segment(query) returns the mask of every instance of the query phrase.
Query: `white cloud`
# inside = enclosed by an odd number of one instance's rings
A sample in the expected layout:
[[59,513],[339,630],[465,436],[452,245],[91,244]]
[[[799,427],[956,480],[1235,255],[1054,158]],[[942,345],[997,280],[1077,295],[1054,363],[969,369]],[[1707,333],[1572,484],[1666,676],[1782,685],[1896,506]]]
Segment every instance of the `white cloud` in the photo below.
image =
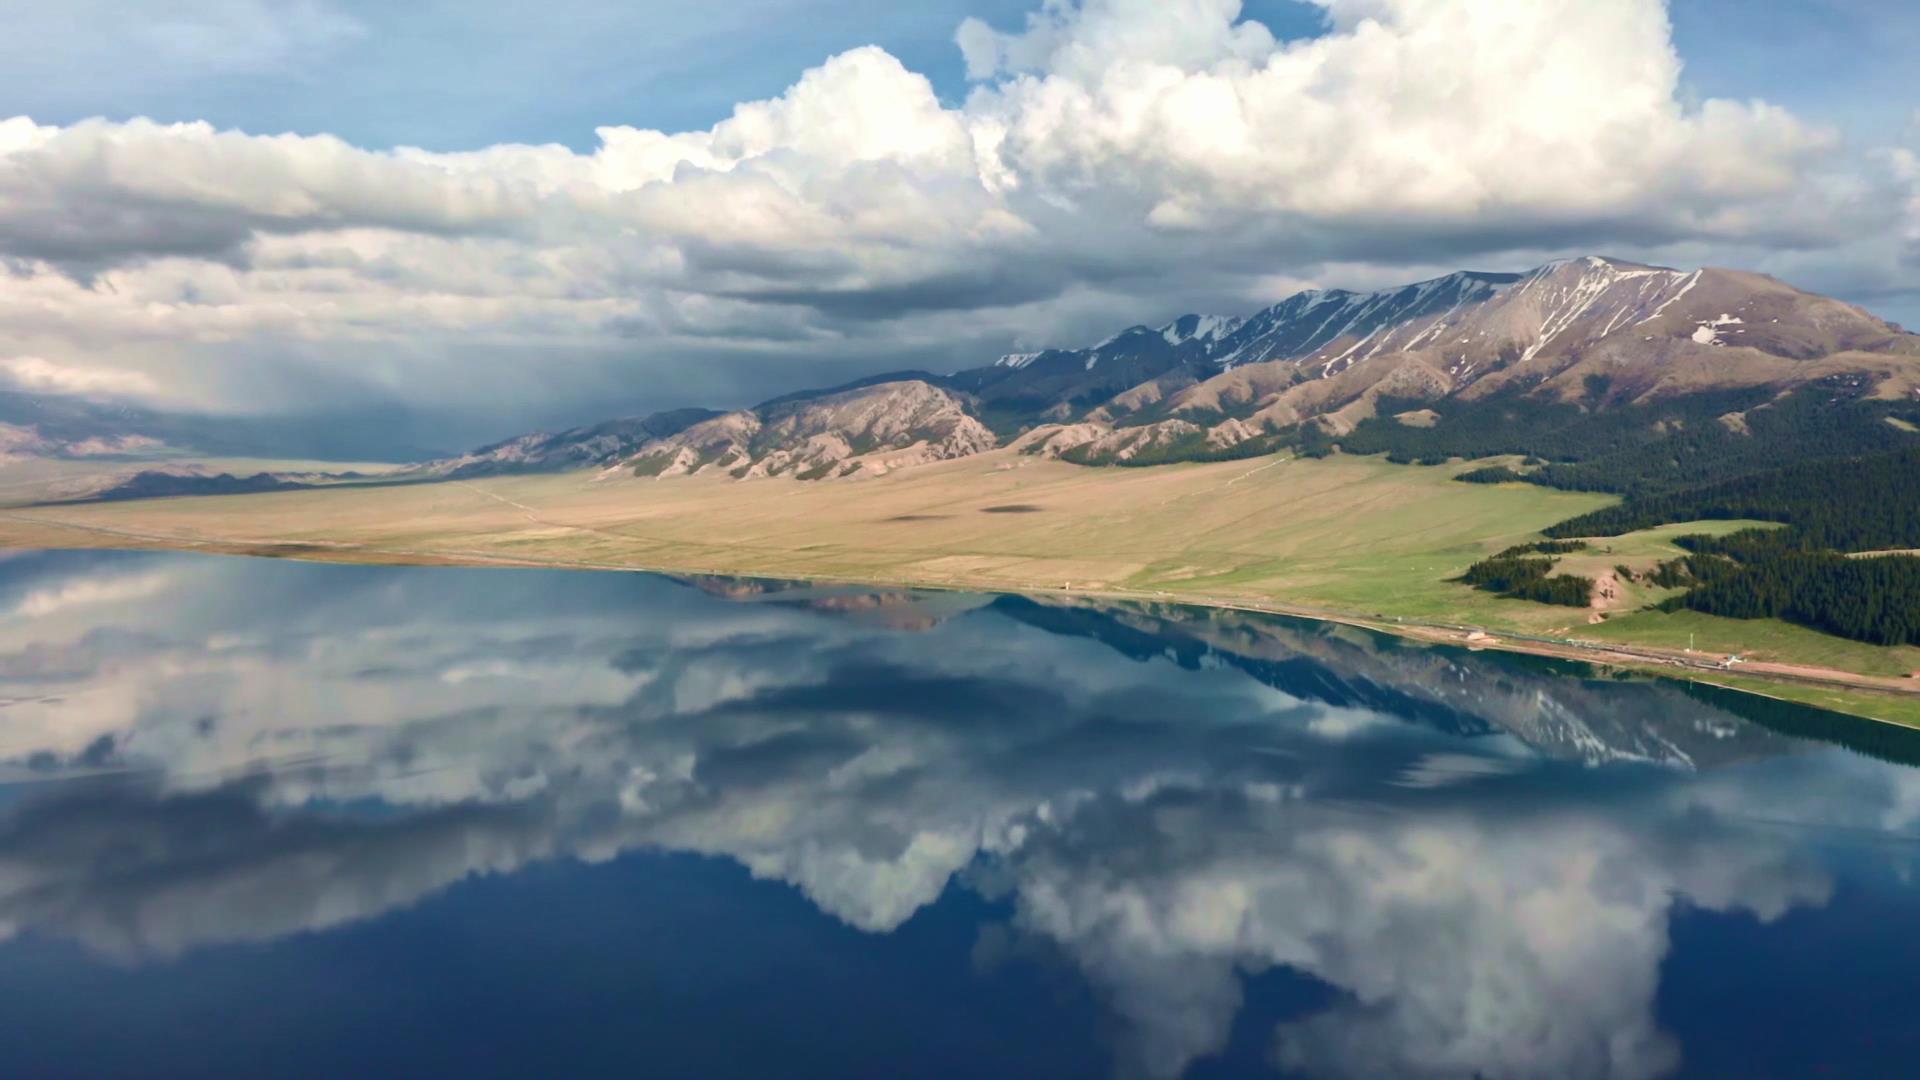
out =
[[66,394],[148,396],[157,394],[160,390],[151,377],[143,372],[67,366],[36,356],[0,357],[0,371],[17,389]]
[[[263,394],[277,365],[330,366],[353,375],[339,381],[459,407],[521,381],[531,393],[577,382],[514,369],[561,364],[559,346],[586,350],[585,365],[681,366],[692,349],[847,363],[937,354],[965,363],[1009,343],[1076,339],[1179,303],[1251,308],[1278,282],[1323,277],[1335,262],[1378,276],[1520,249],[1631,251],[1674,244],[1828,247],[1883,233],[1899,204],[1820,182],[1831,138],[1764,102],[1686,102],[1661,0],[1593,4],[1568,0],[1326,0],[1327,34],[1281,43],[1230,0],[1049,0],[1015,33],[968,20],[956,36],[977,84],[964,104],[943,105],[926,79],[871,46],[830,58],[775,99],[745,103],[712,129],[675,133],[606,126],[595,152],[506,144],[463,153],[364,150],[330,136],[250,135],[196,123],[0,121],[0,307],[0,351],[142,368],[204,400]],[[447,357],[490,367],[450,381]]]
[[163,570],[106,577],[88,577],[73,579],[31,591],[14,606],[12,614],[32,618],[45,617],[80,607],[100,605],[122,605],[150,598],[176,585],[176,576]]
[[1015,77],[985,88],[968,105],[979,121],[1005,127],[1002,154],[1018,173],[1064,189],[1133,186],[1150,207],[1149,221],[1197,228],[1237,221],[1250,212],[1301,215],[1328,223],[1389,222],[1414,233],[1424,221],[1485,230],[1503,223],[1549,225],[1608,219],[1682,235],[1761,226],[1757,219],[1723,217],[1745,199],[1777,194],[1791,187],[1808,155],[1829,143],[1782,111],[1761,104],[1709,101],[1690,111],[1677,101],[1679,69],[1662,3],[1638,2],[1598,5],[1570,0],[1488,3],[1477,0],[1325,0],[1336,29],[1326,36],[1282,46],[1233,25],[1236,0],[1112,0],[1079,8],[1056,5],[1027,33],[993,39]]

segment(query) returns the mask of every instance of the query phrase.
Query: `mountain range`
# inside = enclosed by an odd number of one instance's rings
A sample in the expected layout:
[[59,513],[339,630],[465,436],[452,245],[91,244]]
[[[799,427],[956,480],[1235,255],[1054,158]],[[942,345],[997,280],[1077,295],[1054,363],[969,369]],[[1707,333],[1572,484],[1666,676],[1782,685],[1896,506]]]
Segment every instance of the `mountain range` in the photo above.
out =
[[1187,315],[1159,327],[1132,326],[1091,347],[1014,354],[956,373],[897,372],[724,413],[685,409],[561,432],[531,434],[417,467],[424,478],[592,467],[650,477],[696,474],[821,479],[877,475],[919,463],[969,456],[1004,446],[1088,464],[1134,464],[1268,452],[1287,444],[1338,441],[1368,422],[1441,429],[1474,402],[1563,407],[1585,415],[1742,393],[1755,405],[1808,385],[1858,400],[1920,400],[1920,337],[1856,307],[1754,273],[1712,268],[1685,271],[1596,257],[1561,260],[1521,274],[1463,272],[1376,293],[1308,290],[1247,317]]
[[[517,436],[457,456],[427,459],[382,478],[414,481],[589,469],[613,476],[851,479],[1003,448],[1090,465],[1134,465],[1253,456],[1291,447],[1315,455],[1335,447],[1422,460],[1521,452],[1564,461],[1591,456],[1595,446],[1693,439],[1716,419],[1726,435],[1745,435],[1773,409],[1769,438],[1721,448],[1722,454],[1783,450],[1778,436],[1798,437],[1808,399],[1884,406],[1920,402],[1920,337],[1850,305],[1754,273],[1710,268],[1686,271],[1593,256],[1557,261],[1520,274],[1465,271],[1380,292],[1309,289],[1246,317],[1188,314],[1159,326],[1133,325],[1092,346],[1011,354],[952,374],[900,370],[727,412],[693,407]],[[0,458],[90,458],[129,462],[129,468],[73,484],[56,498],[109,498],[270,490],[329,480],[309,474],[232,475],[174,464],[187,451],[257,455],[262,431],[102,405],[0,393]],[[1847,423],[1886,439],[1878,412],[1854,410]],[[1877,442],[1825,433],[1823,443],[1854,451],[1886,449]],[[305,429],[287,430],[301,450],[326,451]]]

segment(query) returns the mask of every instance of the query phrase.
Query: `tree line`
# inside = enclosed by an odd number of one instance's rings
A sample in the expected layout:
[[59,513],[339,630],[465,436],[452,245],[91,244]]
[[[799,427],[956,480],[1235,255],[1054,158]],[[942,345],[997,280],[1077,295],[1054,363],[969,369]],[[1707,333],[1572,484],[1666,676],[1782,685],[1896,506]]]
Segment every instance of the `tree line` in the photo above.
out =
[[1847,638],[1879,645],[1920,644],[1920,558],[1905,556],[1850,557],[1830,552],[1784,551],[1742,563],[1717,555],[1694,555],[1682,560],[1689,591],[1666,602],[1668,609],[1683,607],[1709,614],[1741,619],[1778,618]]
[[1571,607],[1585,607],[1590,604],[1595,583],[1593,579],[1571,575],[1553,575],[1554,558],[1503,553],[1471,565],[1459,580],[1475,588],[1505,597]]
[[1746,529],[1723,536],[1688,535],[1676,541],[1690,554],[1657,567],[1649,578],[1655,585],[1688,589],[1665,604],[1732,618],[1778,618],[1855,640],[1883,645],[1920,644],[1920,558],[1902,555],[1849,557],[1849,553],[1920,549],[1920,447],[1888,453],[1810,462],[1698,487],[1638,498],[1562,522],[1545,531],[1552,537],[1614,535],[1678,521],[1751,519],[1778,522],[1783,527]]
[[[1920,644],[1920,558],[1897,555],[1849,559],[1860,552],[1920,549],[1920,438],[1911,430],[1920,420],[1920,405],[1863,400],[1857,387],[1843,380],[1809,386],[1773,400],[1757,400],[1751,391],[1705,393],[1649,405],[1590,411],[1567,403],[1507,399],[1435,404],[1443,419],[1431,428],[1411,428],[1383,418],[1364,423],[1340,442],[1342,451],[1384,451],[1397,460],[1428,460],[1451,451],[1463,456],[1530,455],[1523,466],[1489,466],[1460,475],[1466,483],[1527,482],[1561,489],[1603,491],[1625,496],[1624,502],[1562,522],[1544,531],[1553,541],[1616,535],[1667,524],[1704,520],[1755,520],[1780,526],[1680,539],[1690,554],[1659,566],[1648,577],[1653,584],[1687,590],[1664,605],[1733,618],[1778,618],[1855,640],[1881,644]],[[1515,548],[1468,569],[1464,583],[1513,597],[1584,606],[1592,585],[1584,578],[1551,575],[1552,560]],[[1588,393],[1602,395],[1607,387],[1593,381]]]

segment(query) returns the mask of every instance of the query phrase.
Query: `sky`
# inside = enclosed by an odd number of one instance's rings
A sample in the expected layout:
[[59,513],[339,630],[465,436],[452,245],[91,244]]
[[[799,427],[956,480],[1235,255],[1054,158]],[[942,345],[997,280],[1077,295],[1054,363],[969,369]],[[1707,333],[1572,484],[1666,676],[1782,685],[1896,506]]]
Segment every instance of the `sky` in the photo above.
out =
[[404,407],[453,443],[688,404],[731,406],[888,369],[970,367],[1008,351],[1084,343],[1191,311],[1244,314],[1307,287],[1380,288],[1462,268],[1511,270],[1578,253],[1757,269],[1920,326],[1920,101],[1909,68],[1920,41],[1920,7],[1894,0],[1325,0],[854,0],[739,0],[707,5],[479,0],[0,1],[0,382],[21,389],[244,415]]

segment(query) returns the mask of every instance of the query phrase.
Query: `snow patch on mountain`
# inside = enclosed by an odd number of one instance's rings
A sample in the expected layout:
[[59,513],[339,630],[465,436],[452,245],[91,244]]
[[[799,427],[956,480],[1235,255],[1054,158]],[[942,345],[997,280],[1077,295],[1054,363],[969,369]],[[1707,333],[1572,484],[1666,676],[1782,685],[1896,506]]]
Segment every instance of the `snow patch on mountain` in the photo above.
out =
[[1393,332],[1417,323],[1422,334],[1434,330],[1429,321],[1445,322],[1452,313],[1494,299],[1520,279],[1519,275],[1459,272],[1399,288],[1361,293],[1338,290],[1306,290],[1252,316],[1220,341],[1213,358],[1222,367],[1304,358],[1345,341],[1345,354],[1322,361],[1322,374],[1331,374],[1387,348],[1406,349],[1413,344]]
[[[1588,256],[1582,259],[1551,263],[1527,275],[1512,295],[1537,306],[1539,330],[1520,358],[1520,363],[1527,364],[1577,326],[1586,328],[1586,340],[1598,340],[1655,304],[1655,314],[1692,287],[1689,275],[1680,271]],[[1587,317],[1605,317],[1605,323],[1596,323]]]
[[1721,345],[1726,344],[1720,335],[1720,329],[1741,324],[1744,320],[1732,315],[1723,313],[1717,318],[1699,322],[1691,337],[1694,342],[1704,345]]
[[1244,319],[1228,316],[1190,314],[1174,321],[1161,329],[1161,336],[1169,345],[1178,346],[1191,342],[1210,344],[1233,333],[1244,323]]

